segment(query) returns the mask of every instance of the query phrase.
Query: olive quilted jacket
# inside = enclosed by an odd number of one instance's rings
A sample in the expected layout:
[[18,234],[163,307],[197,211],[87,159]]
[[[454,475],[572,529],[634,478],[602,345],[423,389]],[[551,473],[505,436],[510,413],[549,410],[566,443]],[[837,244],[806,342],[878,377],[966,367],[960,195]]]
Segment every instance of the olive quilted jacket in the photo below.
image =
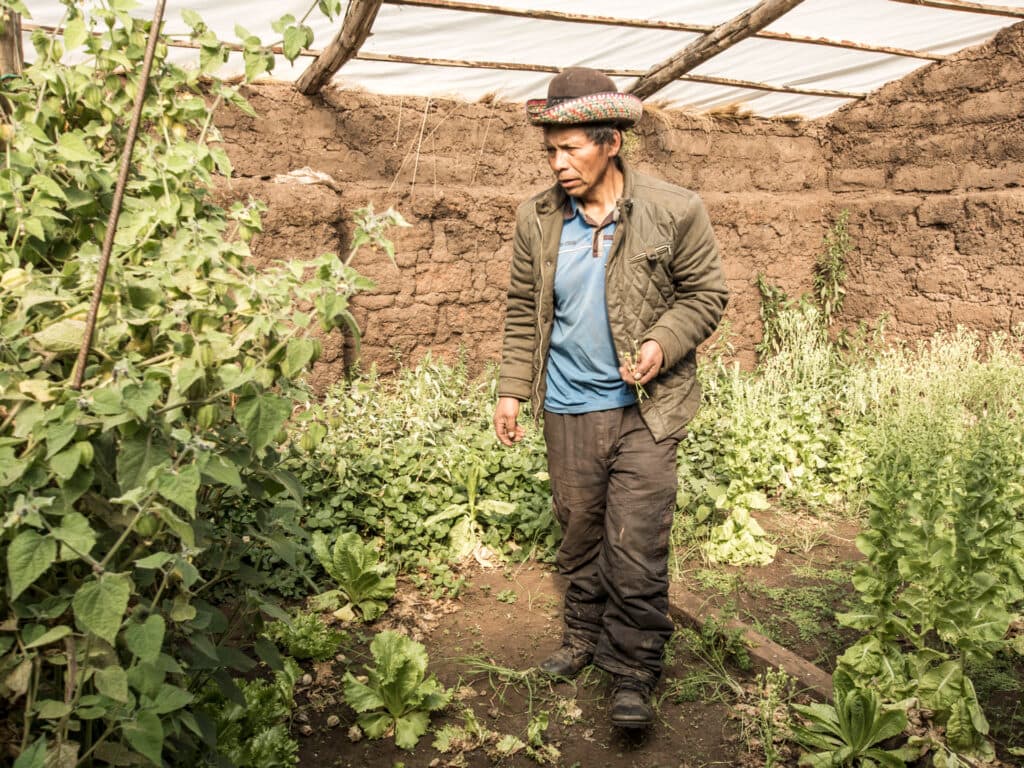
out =
[[[683,435],[685,426],[695,414],[700,402],[700,389],[696,379],[696,347],[715,330],[726,304],[728,295],[712,228],[703,203],[695,193],[634,171],[623,162],[624,190],[618,205],[618,220],[606,268],[606,299],[610,326],[616,350],[629,353],[649,338],[658,342],[665,356],[661,373],[644,387],[649,395],[640,405],[641,415],[656,440]],[[553,286],[563,217],[564,192],[556,185],[521,204],[517,213],[498,395],[531,401],[534,414],[540,414],[545,395],[546,363],[554,312]]]

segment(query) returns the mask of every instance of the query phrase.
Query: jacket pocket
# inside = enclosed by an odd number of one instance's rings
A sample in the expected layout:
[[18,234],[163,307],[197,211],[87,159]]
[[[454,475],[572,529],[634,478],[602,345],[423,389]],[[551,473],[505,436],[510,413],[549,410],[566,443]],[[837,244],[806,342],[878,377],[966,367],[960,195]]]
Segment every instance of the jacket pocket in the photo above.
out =
[[672,246],[671,242],[660,242],[646,247],[642,250],[631,255],[628,260],[631,264],[646,261],[653,267],[656,263],[666,264],[671,254],[671,250]]

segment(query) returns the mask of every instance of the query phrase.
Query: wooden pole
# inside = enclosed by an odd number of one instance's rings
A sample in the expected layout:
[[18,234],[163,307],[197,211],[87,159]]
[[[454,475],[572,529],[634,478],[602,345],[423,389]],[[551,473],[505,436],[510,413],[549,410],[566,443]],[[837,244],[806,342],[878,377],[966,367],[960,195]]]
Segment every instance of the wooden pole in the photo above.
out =
[[[356,60],[429,66],[532,72],[557,74],[563,68],[555,65],[448,59],[377,53],[357,53],[352,58]],[[865,93],[768,84],[759,82],[697,75],[685,75],[678,79],[682,81],[712,84],[755,90],[832,98],[857,100],[865,98]],[[165,44],[171,47],[190,49],[200,49],[202,44],[187,40],[165,39]],[[640,77],[645,73],[641,70],[621,69],[604,70],[609,76]],[[63,28],[25,23],[22,29],[29,30],[39,29],[53,35],[63,34]],[[298,56],[319,57],[324,52],[319,49],[302,49]],[[221,43],[230,50],[243,51],[244,45],[231,43]],[[270,49],[275,53],[283,54],[282,46],[275,46]]]
[[22,32],[20,15],[9,9],[0,9],[0,75],[12,74],[16,75],[21,74],[23,65]]
[[896,2],[944,10],[957,11],[1017,18],[1024,18],[1024,9],[978,3],[965,0],[890,0]]
[[82,386],[98,315],[98,311],[108,272],[118,222],[121,211],[134,149],[137,137],[156,48],[164,15],[166,0],[157,0],[142,63],[133,110],[120,165],[99,262],[97,275],[91,300],[85,322],[86,326],[73,373],[71,388],[79,391]]
[[803,0],[763,0],[760,4],[716,28],[670,58],[654,66],[633,85],[630,92],[642,99],[646,99],[676,79],[735,44],[761,30],[800,4]]
[[[704,34],[712,32],[715,26],[669,21],[624,18],[579,14],[548,10],[533,10],[496,6],[459,0],[384,0],[384,4],[507,16],[537,20],[544,20],[632,28],[689,32]],[[947,59],[946,55],[889,46],[881,46],[827,38],[804,36],[768,31],[759,31],[753,37],[787,42],[887,54],[933,61],[943,61]]]
[[319,92],[339,69],[357,53],[369,35],[383,0],[350,0],[341,28],[336,36],[327,46],[322,53],[299,78],[296,83],[296,88],[305,95],[311,95]]
[[[445,59],[374,53],[360,53],[352,57],[358,60],[447,67],[490,69],[514,71],[540,72],[557,74],[563,68],[550,65]],[[694,75],[683,75],[678,80],[773,92],[847,99],[864,99],[864,93],[794,87],[725,78]],[[645,71],[624,69],[607,69],[602,71],[609,76],[638,77],[643,75]]]

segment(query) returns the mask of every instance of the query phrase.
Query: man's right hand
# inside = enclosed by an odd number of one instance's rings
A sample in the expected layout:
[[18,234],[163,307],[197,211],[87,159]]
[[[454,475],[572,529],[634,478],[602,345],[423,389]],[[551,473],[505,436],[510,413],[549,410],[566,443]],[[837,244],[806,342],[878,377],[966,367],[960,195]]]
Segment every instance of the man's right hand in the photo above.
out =
[[496,434],[500,442],[506,446],[511,446],[515,443],[521,441],[525,435],[525,430],[517,421],[520,408],[520,401],[512,397],[499,397],[495,411],[494,424]]

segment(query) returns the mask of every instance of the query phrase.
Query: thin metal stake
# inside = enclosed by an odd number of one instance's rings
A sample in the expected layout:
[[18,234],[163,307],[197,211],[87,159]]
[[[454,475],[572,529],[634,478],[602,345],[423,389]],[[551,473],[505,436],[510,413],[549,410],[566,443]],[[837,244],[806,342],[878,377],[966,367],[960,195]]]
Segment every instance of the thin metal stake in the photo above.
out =
[[85,331],[73,374],[72,389],[77,390],[82,386],[89,351],[94,334],[99,307],[106,279],[119,217],[144,103],[166,0],[158,0],[154,14],[143,62],[141,76],[135,100],[133,113],[122,157],[112,205],[101,253],[98,273],[86,321]]

